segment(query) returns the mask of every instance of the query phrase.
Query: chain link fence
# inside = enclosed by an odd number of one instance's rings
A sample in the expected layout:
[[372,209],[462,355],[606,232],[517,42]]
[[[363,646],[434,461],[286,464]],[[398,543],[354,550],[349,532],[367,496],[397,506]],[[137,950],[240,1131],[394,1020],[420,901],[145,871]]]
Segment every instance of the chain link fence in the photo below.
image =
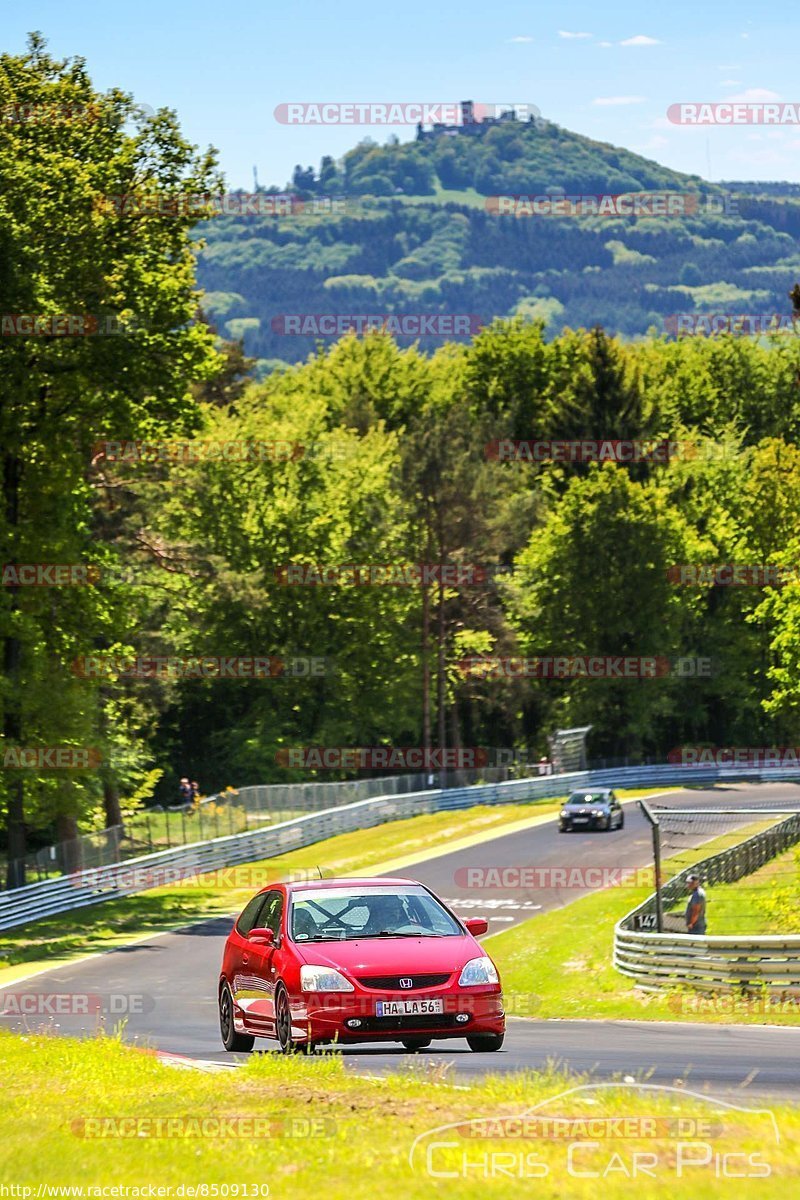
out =
[[[411,775],[403,775],[335,782],[256,785],[227,790],[189,805],[168,807],[156,806],[143,809],[118,825],[39,849],[25,857],[25,877],[29,884],[76,872],[111,865],[152,853],[245,832],[368,799],[421,792],[428,789],[453,788],[501,782],[538,773],[538,764],[518,764],[509,766]],[[4,887],[7,874],[7,860],[0,860],[0,891]]]

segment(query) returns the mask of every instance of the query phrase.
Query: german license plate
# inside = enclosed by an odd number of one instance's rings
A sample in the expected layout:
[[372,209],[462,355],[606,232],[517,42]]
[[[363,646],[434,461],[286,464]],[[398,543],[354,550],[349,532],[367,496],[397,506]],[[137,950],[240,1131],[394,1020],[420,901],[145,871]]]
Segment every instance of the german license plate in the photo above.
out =
[[439,1014],[443,1013],[443,999],[407,999],[394,1001],[376,1001],[376,1016],[381,1017]]
[[586,817],[576,817],[572,819],[574,824],[587,824],[590,818]]

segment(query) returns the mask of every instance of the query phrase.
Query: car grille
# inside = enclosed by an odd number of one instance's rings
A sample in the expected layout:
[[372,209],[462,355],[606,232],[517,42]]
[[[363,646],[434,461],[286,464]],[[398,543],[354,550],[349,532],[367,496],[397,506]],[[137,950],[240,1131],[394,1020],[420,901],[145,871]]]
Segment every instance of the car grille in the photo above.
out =
[[456,1023],[454,1013],[441,1014],[409,1015],[390,1017],[372,1017],[362,1020],[360,1027],[351,1033],[398,1031],[430,1031],[434,1030],[458,1028],[466,1030],[470,1022]]
[[[409,991],[437,986],[447,983],[451,976],[451,972],[435,974],[383,975],[358,978],[358,982],[366,987],[384,990],[401,991]],[[412,979],[412,988],[401,987],[400,979]]]

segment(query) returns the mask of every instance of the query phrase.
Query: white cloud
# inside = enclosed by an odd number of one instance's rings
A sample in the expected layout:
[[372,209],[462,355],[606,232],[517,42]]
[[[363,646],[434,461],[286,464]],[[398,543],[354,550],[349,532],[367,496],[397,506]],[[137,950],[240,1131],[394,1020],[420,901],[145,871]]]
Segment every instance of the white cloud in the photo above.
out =
[[574,32],[559,30],[559,37],[566,39],[584,39],[591,38],[593,35],[587,32]]
[[644,103],[647,98],[643,96],[634,95],[630,96],[616,96],[595,98],[592,102],[593,105],[600,106],[620,106]]
[[751,102],[776,101],[780,99],[780,95],[772,90],[761,88],[749,88],[741,93],[725,97],[727,102]]
[[646,46],[661,44],[658,40],[645,35],[636,35],[636,36],[623,40],[619,44],[623,46]]
[[534,41],[533,37],[525,35],[516,36],[507,40],[511,43],[530,43]]
[[608,41],[602,41],[597,44],[601,47],[606,48],[610,47],[614,44]]
[[721,80],[721,86],[737,86],[741,85],[741,81],[731,79]]

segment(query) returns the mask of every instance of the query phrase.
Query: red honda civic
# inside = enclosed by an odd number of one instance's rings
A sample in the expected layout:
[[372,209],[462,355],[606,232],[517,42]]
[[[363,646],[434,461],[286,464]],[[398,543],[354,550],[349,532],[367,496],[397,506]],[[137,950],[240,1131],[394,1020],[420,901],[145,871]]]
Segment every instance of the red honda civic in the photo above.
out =
[[322,1043],[401,1042],[409,1051],[427,1048],[433,1039],[464,1037],[473,1051],[496,1051],[502,1046],[506,1024],[498,970],[474,938],[489,928],[486,919],[474,917],[462,922],[422,884],[404,879],[376,878],[276,884],[266,887],[244,907],[226,942],[219,984],[220,1029],[224,1046],[229,1051],[251,1051],[256,1037],[275,1038],[284,1052],[308,1052]]

